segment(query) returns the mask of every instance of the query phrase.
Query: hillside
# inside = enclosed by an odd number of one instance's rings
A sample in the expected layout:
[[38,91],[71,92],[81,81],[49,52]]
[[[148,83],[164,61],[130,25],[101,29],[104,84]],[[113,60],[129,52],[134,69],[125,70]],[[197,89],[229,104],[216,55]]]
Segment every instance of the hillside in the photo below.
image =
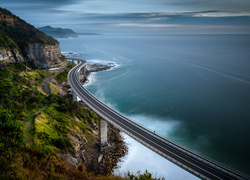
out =
[[8,63],[30,61],[34,61],[36,65],[37,65],[41,68],[48,68],[54,65],[62,63],[62,58],[59,44],[56,40],[35,28],[9,11],[5,9],[0,8],[0,64],[4,65]]
[[43,27],[37,28],[41,31],[55,38],[64,38],[73,37],[77,37],[78,35],[77,33],[70,29],[56,28],[54,28],[50,26],[45,26]]

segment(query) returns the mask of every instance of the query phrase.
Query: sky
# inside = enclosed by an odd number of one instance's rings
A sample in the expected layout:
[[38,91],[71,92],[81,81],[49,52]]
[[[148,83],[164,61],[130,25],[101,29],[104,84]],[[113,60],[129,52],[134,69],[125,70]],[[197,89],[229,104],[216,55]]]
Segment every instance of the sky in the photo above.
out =
[[55,27],[69,28],[80,33],[158,33],[205,34],[250,34],[250,0],[0,0],[0,7],[8,9],[13,13],[36,27],[40,27],[48,25]]

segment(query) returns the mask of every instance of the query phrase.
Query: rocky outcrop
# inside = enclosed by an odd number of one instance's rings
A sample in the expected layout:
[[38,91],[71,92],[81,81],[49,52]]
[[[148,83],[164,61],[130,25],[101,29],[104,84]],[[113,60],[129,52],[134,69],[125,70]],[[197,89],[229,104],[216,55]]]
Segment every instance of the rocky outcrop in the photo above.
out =
[[16,49],[8,50],[4,49],[0,49],[0,62],[1,66],[3,64],[11,63],[22,62],[24,61],[24,59],[19,53]]
[[27,57],[28,55],[28,60],[36,60],[36,64],[41,68],[50,68],[51,66],[52,65],[59,64],[62,62],[60,58],[61,57],[61,53],[59,43],[54,45],[47,45],[43,43],[30,43],[26,49]]
[[70,140],[73,145],[75,151],[74,152],[62,153],[58,153],[58,156],[63,160],[69,163],[71,166],[76,167],[80,164],[84,162],[85,160],[84,154],[85,152],[84,145],[88,144],[87,143],[87,140],[83,133],[83,132],[76,130],[74,131],[70,131],[70,135],[69,136]]
[[88,162],[84,163],[88,171],[92,171],[96,174],[111,175],[114,170],[114,169],[122,156],[123,157],[127,152],[127,148],[124,143],[119,130],[113,126],[109,124],[108,127],[108,140],[109,144],[106,146],[102,147],[100,151],[92,154]]
[[92,65],[87,64],[87,68],[86,66],[88,72],[96,72],[110,69],[111,68],[115,67],[115,64],[113,63],[96,63],[94,64],[90,64]]
[[9,15],[1,14],[0,15],[0,21],[4,22],[8,22],[10,24],[15,24],[18,22],[18,18],[17,20],[16,18]]

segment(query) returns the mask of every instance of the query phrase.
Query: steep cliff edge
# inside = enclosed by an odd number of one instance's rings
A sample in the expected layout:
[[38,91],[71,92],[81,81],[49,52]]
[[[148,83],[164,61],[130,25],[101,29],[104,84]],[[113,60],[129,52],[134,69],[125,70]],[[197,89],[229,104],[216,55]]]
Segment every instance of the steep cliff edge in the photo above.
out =
[[60,64],[62,60],[62,56],[60,50],[59,44],[56,40],[42,32],[37,29],[23,20],[13,14],[9,11],[5,9],[0,8],[0,65],[9,63],[14,62],[22,62],[26,60],[30,61],[34,61],[36,65],[37,65],[41,68],[48,68],[53,65]]

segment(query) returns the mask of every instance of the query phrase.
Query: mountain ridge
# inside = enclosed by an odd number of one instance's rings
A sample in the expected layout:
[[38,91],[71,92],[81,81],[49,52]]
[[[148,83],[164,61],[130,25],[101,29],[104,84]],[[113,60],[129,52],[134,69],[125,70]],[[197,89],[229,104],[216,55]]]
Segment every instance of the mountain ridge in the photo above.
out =
[[71,29],[65,28],[66,29],[62,28],[56,28],[49,26],[45,26],[43,27],[39,27],[38,29],[43,32],[55,38],[61,38],[76,37],[78,36],[78,33],[77,33]]
[[47,25],[48,26],[39,27],[37,28],[41,31],[55,38],[62,38],[77,37],[83,35],[100,35],[102,34],[96,33],[77,33],[73,30],[68,28],[63,28],[57,27],[57,28]]

